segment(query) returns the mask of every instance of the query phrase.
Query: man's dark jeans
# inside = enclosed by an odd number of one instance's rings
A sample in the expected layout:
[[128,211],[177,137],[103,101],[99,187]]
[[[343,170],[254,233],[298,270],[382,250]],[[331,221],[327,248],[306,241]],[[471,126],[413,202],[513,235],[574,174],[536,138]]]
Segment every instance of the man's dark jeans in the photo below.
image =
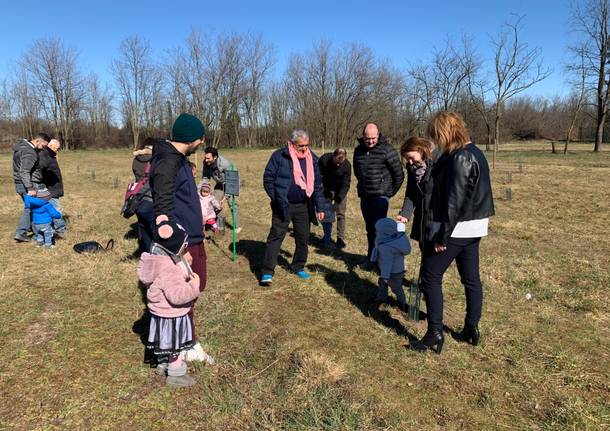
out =
[[[26,209],[24,205],[15,233],[15,237],[25,236],[27,232],[31,230],[31,209]],[[16,184],[15,186],[17,194],[19,195],[24,203],[24,198],[27,193],[27,189],[21,184]]]
[[147,199],[143,199],[138,205],[136,209],[136,214],[138,222],[138,244],[140,252],[149,252],[153,238],[154,214],[153,202]]
[[274,210],[272,216],[272,225],[267,240],[264,260],[262,269],[262,273],[273,275],[281,245],[288,230],[290,222],[292,222],[296,246],[291,267],[293,271],[297,272],[303,270],[307,261],[308,251],[308,241],[310,233],[310,223],[307,203],[289,203],[288,219],[284,221],[282,216]]
[[375,231],[375,223],[380,219],[387,217],[387,215],[389,204],[389,198],[384,196],[377,196],[379,197],[361,198],[360,205],[365,224],[367,234],[368,246],[367,257],[370,262],[372,251],[375,245],[376,232]]

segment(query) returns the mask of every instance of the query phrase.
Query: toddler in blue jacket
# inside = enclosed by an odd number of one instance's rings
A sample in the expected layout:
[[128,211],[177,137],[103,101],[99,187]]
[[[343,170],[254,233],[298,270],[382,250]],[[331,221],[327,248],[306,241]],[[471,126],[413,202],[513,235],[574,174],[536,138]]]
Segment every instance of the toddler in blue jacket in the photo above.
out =
[[411,249],[409,241],[404,231],[399,231],[397,222],[389,218],[384,218],[377,221],[375,225],[376,233],[375,247],[372,252],[371,259],[372,262],[377,262],[380,270],[380,275],[377,293],[375,300],[378,302],[386,302],[388,298],[388,285],[396,296],[398,302],[403,309],[406,310],[406,300],[404,291],[402,286],[405,269],[404,262],[404,257],[410,253]]
[[61,213],[57,211],[49,201],[51,197],[50,193],[46,188],[38,190],[36,196],[26,195],[24,198],[25,208],[31,210],[32,218],[32,226],[35,236],[37,247],[53,248],[53,235],[52,220],[61,218]]

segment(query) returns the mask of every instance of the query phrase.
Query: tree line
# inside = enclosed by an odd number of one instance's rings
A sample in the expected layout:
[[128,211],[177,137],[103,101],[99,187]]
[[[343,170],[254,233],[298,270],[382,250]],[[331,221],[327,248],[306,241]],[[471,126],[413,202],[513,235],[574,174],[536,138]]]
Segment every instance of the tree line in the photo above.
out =
[[492,56],[485,58],[475,51],[472,36],[448,37],[443,47],[433,49],[426,60],[399,68],[360,43],[337,46],[328,41],[318,41],[308,51],[292,54],[283,73],[277,73],[276,49],[259,34],[211,34],[193,30],[180,46],[162,54],[156,53],[148,40],[135,34],[122,40],[117,56],[109,65],[112,81],[104,84],[95,72],[84,73],[77,49],[56,38],[35,40],[14,66],[12,73],[0,80],[0,124],[2,148],[9,148],[17,137],[31,137],[37,130],[48,130],[61,139],[66,148],[135,147],[147,136],[167,136],[174,118],[182,111],[196,114],[207,126],[210,145],[243,149],[282,144],[291,128],[302,127],[309,131],[315,146],[351,146],[366,122],[378,122],[382,133],[397,143],[414,134],[424,134],[428,117],[438,110],[456,110],[464,116],[476,141],[495,153],[502,141],[510,139],[549,139],[554,152],[566,151],[571,140],[592,141],[594,151],[599,151],[606,136],[604,128],[610,106],[610,69],[608,65],[608,0],[589,0],[572,4],[570,27],[577,37],[570,49],[571,62],[553,67],[564,69],[571,91],[567,96],[531,97],[522,93],[548,77],[554,68],[544,63],[540,48],[531,46],[522,38],[523,16],[511,16],[489,43]]

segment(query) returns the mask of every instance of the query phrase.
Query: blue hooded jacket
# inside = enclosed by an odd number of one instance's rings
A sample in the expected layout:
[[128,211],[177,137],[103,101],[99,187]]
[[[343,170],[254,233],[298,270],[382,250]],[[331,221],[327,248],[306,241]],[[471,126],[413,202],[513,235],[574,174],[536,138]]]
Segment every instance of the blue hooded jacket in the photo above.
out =
[[31,210],[33,223],[36,224],[46,224],[51,223],[52,219],[57,219],[61,218],[61,214],[46,200],[28,195],[25,195],[24,198],[25,208]]
[[372,252],[371,261],[378,261],[380,272],[380,277],[384,279],[389,279],[391,274],[403,272],[405,270],[404,261],[404,257],[410,253],[411,247],[408,239],[404,232],[397,232],[397,224],[395,220],[388,218],[384,218],[377,221],[375,225],[376,235],[375,247]]

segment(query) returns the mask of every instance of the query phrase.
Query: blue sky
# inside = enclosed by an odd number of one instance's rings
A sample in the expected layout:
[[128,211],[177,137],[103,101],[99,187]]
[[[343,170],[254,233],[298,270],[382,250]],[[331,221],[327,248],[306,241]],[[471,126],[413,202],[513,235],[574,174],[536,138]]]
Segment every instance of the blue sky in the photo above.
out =
[[502,23],[510,19],[512,13],[525,14],[523,36],[530,46],[539,46],[546,65],[555,70],[547,80],[531,90],[530,94],[554,95],[568,92],[562,65],[569,59],[567,49],[570,37],[567,24],[569,9],[567,0],[498,0],[376,1],[324,1],[312,0],[299,2],[275,1],[190,1],[176,2],[152,0],[146,1],[75,1],[58,0],[54,1],[3,2],[0,32],[0,80],[6,76],[12,64],[38,37],[59,37],[80,51],[80,65],[84,71],[95,71],[104,81],[109,80],[108,64],[116,55],[121,40],[127,35],[138,34],[148,39],[160,59],[166,49],[180,45],[193,28],[215,32],[262,33],[265,39],[275,46],[278,60],[277,73],[281,73],[290,53],[307,51],[318,39],[331,40],[336,47],[351,42],[365,43],[379,56],[387,58],[397,67],[404,70],[408,64],[427,59],[434,46],[442,47],[448,36],[458,38],[463,32],[472,35],[477,52],[491,59],[491,37],[497,34]]

